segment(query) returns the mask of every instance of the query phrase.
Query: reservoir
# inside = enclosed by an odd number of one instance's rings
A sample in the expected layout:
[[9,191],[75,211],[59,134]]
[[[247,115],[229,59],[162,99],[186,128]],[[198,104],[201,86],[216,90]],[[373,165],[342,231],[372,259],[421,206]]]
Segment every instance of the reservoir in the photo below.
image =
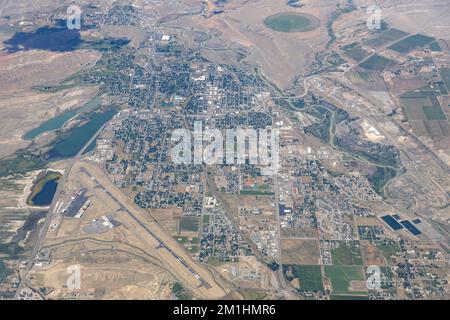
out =
[[37,49],[60,52],[75,51],[83,41],[82,41],[79,30],[70,30],[66,28],[45,26],[31,32],[17,32],[12,38],[5,41],[4,42],[7,52],[12,53],[20,51]]
[[53,179],[48,181],[47,181],[39,192],[33,197],[31,201],[32,201],[33,205],[42,206],[46,206],[50,205],[57,189],[58,183],[58,179]]
[[23,138],[27,140],[31,140],[43,133],[48,131],[52,131],[61,128],[64,124],[67,121],[74,117],[78,112],[78,110],[70,110],[50,119],[39,126],[31,130],[24,135]]
[[94,99],[81,108],[67,111],[60,114],[46,121],[37,127],[31,130],[24,135],[23,139],[27,140],[31,140],[35,138],[45,132],[60,129],[66,122],[74,117],[78,114],[83,112],[88,111],[96,107],[100,106],[101,102],[101,97],[99,96]]
[[54,145],[47,153],[47,160],[52,161],[59,159],[70,158],[76,156],[78,153],[89,141],[103,125],[111,119],[115,115],[116,111],[114,108],[106,111],[89,115],[89,121],[82,125],[71,129],[58,141]]

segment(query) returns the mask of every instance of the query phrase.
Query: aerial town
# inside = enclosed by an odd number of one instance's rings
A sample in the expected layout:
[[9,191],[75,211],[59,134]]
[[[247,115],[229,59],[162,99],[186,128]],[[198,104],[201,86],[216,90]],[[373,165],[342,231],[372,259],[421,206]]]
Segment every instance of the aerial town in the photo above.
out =
[[[221,47],[219,39],[227,36],[241,44],[248,40],[236,40],[241,32],[219,34],[213,23],[231,23],[226,14],[234,2],[204,1],[211,4],[198,13],[188,12],[178,19],[169,14],[162,23],[157,12],[141,10],[135,5],[83,6],[83,29],[76,51],[95,52],[95,57],[78,71],[32,88],[41,94],[56,95],[80,88],[96,91],[82,109],[52,135],[48,132],[32,138],[25,155],[44,161],[26,172],[12,171],[0,177],[0,196],[8,191],[8,177],[33,180],[35,185],[55,180],[54,198],[40,207],[31,195],[21,209],[33,212],[10,240],[0,245],[0,254],[9,272],[0,274],[0,298],[9,299],[262,299],[314,299],[325,300],[358,299],[385,300],[450,299],[449,264],[450,117],[450,40],[403,30],[384,19],[380,30],[372,31],[344,17],[358,11],[351,1],[340,1],[328,45],[316,55],[307,72],[283,89],[266,65],[236,44]],[[253,162],[250,155],[241,163],[233,145],[218,163],[196,162],[195,155],[186,163],[175,163],[173,151],[179,141],[172,138],[177,129],[195,133],[200,123],[201,131],[214,130],[216,136],[240,127],[259,132],[267,128],[279,134],[279,164],[270,175],[263,164]],[[73,133],[90,131],[88,125],[96,120],[100,123],[79,149],[64,145]],[[44,21],[54,29],[60,25],[65,12],[35,13],[32,24]],[[71,287],[66,269],[75,266],[81,268],[81,287]],[[204,31],[194,28],[194,15],[206,22]],[[155,1],[161,11],[172,9],[172,2]],[[11,53],[21,46],[4,40]],[[305,1],[296,10],[308,8],[313,2]],[[19,17],[8,20],[10,25],[20,25]],[[204,132],[199,144],[209,142]],[[97,110],[88,104],[98,100]],[[256,69],[253,58],[264,67]],[[184,0],[180,8],[189,10]]]

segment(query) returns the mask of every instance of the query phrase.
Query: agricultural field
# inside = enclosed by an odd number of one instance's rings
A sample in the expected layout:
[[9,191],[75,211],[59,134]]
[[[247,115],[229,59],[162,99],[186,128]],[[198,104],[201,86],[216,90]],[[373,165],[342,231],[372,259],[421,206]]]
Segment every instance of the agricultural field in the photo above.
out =
[[298,285],[298,290],[303,291],[322,291],[324,290],[321,271],[321,267],[317,265],[283,265],[284,272],[288,279],[288,280],[293,281],[294,279],[298,279],[299,287]]
[[264,20],[264,24],[269,28],[275,31],[282,32],[306,32],[311,31],[315,29],[320,26],[320,21],[315,17],[311,15],[302,13],[280,13],[268,17]]
[[365,282],[365,278],[363,268],[360,266],[337,266],[333,265],[331,266],[324,266],[325,276],[330,279],[333,294],[342,294],[346,295],[357,294],[365,294],[367,290],[353,290],[352,282]]
[[19,154],[6,158],[0,159],[0,177],[9,175],[14,174],[19,174],[28,172],[44,168],[46,164],[44,160],[37,156],[30,154]]
[[417,35],[412,35],[404,39],[399,41],[388,47],[388,49],[390,49],[397,52],[402,54],[406,54],[414,50],[414,49],[423,47],[428,44],[435,40],[434,39],[434,38],[419,34],[415,34]]
[[402,104],[403,111],[409,123],[416,134],[420,136],[448,136],[450,133],[450,125],[445,114],[442,109],[439,102],[436,97],[437,92],[435,92],[433,88],[424,87],[424,88],[409,92],[401,96],[400,100]]
[[368,57],[370,54],[369,52],[361,48],[361,46],[356,43],[355,43],[342,47],[344,55],[348,57],[357,62],[359,62],[364,59]]
[[450,91],[450,68],[441,68],[439,69],[441,77],[448,91],[449,89]]
[[371,57],[359,64],[360,67],[370,71],[380,71],[384,69],[394,62],[393,61],[377,54],[375,54],[371,56]]
[[446,120],[446,117],[441,107],[429,106],[423,106],[422,108],[424,113],[427,120]]
[[342,241],[338,242],[337,246],[331,250],[332,261],[333,265],[361,265],[363,264],[362,260],[360,247],[359,242],[346,242]]
[[319,249],[319,245],[317,240],[309,240],[287,239],[282,239],[281,242],[282,260],[283,264],[313,265],[319,263],[320,259]]
[[408,33],[402,31],[394,28],[392,28],[383,32],[378,36],[365,41],[364,45],[370,46],[375,48],[380,47],[394,41],[399,39],[408,35]]
[[196,217],[182,217],[180,220],[180,233],[188,232],[189,233],[197,233],[199,228],[199,219]]
[[394,241],[390,241],[392,242],[381,243],[377,243],[376,246],[378,250],[382,253],[386,260],[388,264],[392,264],[392,257],[397,255],[401,251],[400,247],[398,243]]
[[192,300],[192,296],[187,292],[181,284],[177,282],[176,281],[173,285],[172,289],[172,293],[174,297],[178,300]]

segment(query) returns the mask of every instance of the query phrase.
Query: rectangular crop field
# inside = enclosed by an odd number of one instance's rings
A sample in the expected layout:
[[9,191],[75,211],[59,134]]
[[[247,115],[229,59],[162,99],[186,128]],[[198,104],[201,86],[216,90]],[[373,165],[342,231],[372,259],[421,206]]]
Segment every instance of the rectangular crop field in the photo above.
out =
[[368,40],[364,42],[364,44],[373,47],[379,47],[399,39],[408,35],[408,33],[399,30],[394,28],[392,28],[385,31],[378,36],[374,38]]
[[321,271],[321,266],[315,265],[291,265],[289,266],[284,266],[290,268],[290,271],[293,277],[299,279],[299,289],[305,291],[324,291],[322,276]]
[[396,51],[402,54],[406,54],[414,50],[414,49],[423,47],[428,44],[435,40],[434,39],[434,38],[426,36],[419,34],[415,34],[417,35],[412,35],[406,38],[395,43],[388,48],[395,51]]
[[326,277],[330,279],[332,287],[332,294],[362,294],[366,293],[366,290],[362,291],[354,291],[351,289],[352,281],[365,281],[364,271],[362,266],[340,266],[328,265],[324,267]]
[[393,61],[380,55],[375,54],[363,62],[359,65],[360,67],[370,71],[380,71],[382,70],[392,63],[393,63]]
[[333,265],[363,265],[359,243],[339,241],[338,246],[332,249],[331,250],[332,261]]

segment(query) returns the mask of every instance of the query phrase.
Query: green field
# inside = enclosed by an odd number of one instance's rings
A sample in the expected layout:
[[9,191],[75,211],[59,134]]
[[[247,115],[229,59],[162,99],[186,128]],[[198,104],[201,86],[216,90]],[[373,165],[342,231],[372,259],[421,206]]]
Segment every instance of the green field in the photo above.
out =
[[349,295],[354,294],[363,294],[367,291],[350,291],[350,282],[354,280],[365,280],[364,272],[362,266],[333,266],[324,266],[325,275],[330,279],[332,286],[332,294],[345,294]]
[[10,272],[6,266],[3,261],[0,260],[0,285],[4,280],[9,274]]
[[379,47],[406,36],[409,33],[406,33],[397,29],[393,28],[392,28],[383,32],[378,36],[368,40],[364,42],[364,44],[373,47]]
[[445,120],[447,119],[444,113],[436,96],[437,93],[434,88],[429,88],[425,87],[425,88],[420,89],[409,92],[401,96],[400,100],[402,104],[404,112],[408,120],[408,121],[415,120],[419,120],[423,121],[428,120]]
[[358,43],[354,43],[349,45],[342,47],[342,49],[345,55],[355,61],[358,62],[368,57],[370,54],[369,52],[361,48],[362,47],[356,44]]
[[376,245],[377,249],[378,249],[382,252],[383,256],[387,259],[388,263],[391,263],[391,257],[397,255],[397,253],[401,251],[398,243],[393,241],[394,242],[384,243],[377,243]]
[[17,154],[16,156],[5,158],[0,160],[0,176],[7,176],[13,174],[20,174],[44,168],[47,163],[39,157],[31,154]]
[[432,106],[423,106],[422,108],[424,113],[427,120],[446,120],[446,117],[441,107],[439,105],[438,107]]
[[199,219],[196,217],[182,217],[180,221],[180,231],[183,232],[183,231],[188,232],[198,232],[199,224]]
[[360,247],[355,243],[351,242],[339,241],[339,247],[335,248],[331,250],[332,260],[333,265],[362,265],[363,263],[361,255]]
[[199,243],[199,239],[198,237],[194,237],[178,236],[174,236],[174,237],[179,243],[184,244],[190,244],[194,245]]
[[176,281],[173,285],[172,289],[172,293],[176,298],[178,300],[192,300],[192,297],[189,292],[187,292],[181,284],[177,282]]
[[368,176],[367,177],[368,180],[373,189],[379,194],[383,196],[383,189],[386,184],[392,179],[396,176],[396,172],[394,169],[390,168],[380,167],[376,167],[376,171],[372,174]]
[[426,36],[419,34],[415,34],[417,35],[412,35],[406,38],[395,43],[389,47],[387,48],[396,51],[402,54],[406,54],[412,51],[417,48],[423,47],[428,44],[435,40],[434,39],[434,38]]
[[274,192],[261,190],[257,190],[243,189],[245,190],[241,190],[240,193],[242,195],[274,195]]
[[369,300],[368,296],[364,295],[365,296],[346,295],[331,295],[330,298],[332,300]]
[[363,62],[359,65],[360,67],[370,71],[380,71],[382,70],[392,63],[393,63],[393,61],[380,55],[375,54]]
[[192,237],[178,236],[173,237],[181,244],[183,244],[186,249],[190,252],[192,253],[196,253],[199,252],[200,249],[199,244],[199,238],[197,237]]
[[260,291],[253,289],[245,289],[239,292],[244,296],[245,301],[246,300],[261,300],[265,298],[266,297],[266,293],[264,291]]
[[320,20],[313,16],[308,14],[298,13],[294,13],[290,12],[288,13],[281,13],[277,14],[267,17],[264,21],[265,26],[275,31],[282,32],[306,32],[311,31],[317,28],[320,24]]
[[441,68],[439,69],[441,77],[447,88],[447,90],[450,90],[450,68]]
[[[427,98],[433,96],[440,95],[441,93],[439,89],[435,87],[425,86],[424,87],[413,90],[408,92],[401,95],[401,98]],[[423,104],[426,105],[428,104]]]
[[300,286],[298,289],[302,291],[322,291],[324,290],[321,271],[321,267],[318,265],[290,265],[285,267],[289,267],[294,278],[298,278],[300,282]]

